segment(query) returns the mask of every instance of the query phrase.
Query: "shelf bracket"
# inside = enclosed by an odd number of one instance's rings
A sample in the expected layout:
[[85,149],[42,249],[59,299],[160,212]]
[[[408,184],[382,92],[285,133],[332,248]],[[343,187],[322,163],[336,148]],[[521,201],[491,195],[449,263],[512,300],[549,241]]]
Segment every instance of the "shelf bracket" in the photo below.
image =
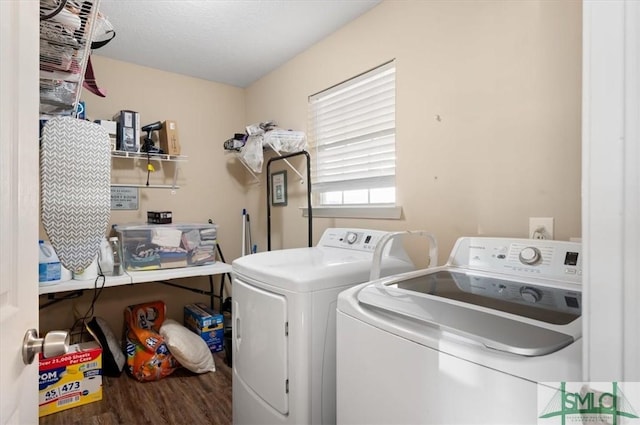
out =
[[[304,176],[285,158],[282,158],[285,163],[291,168],[291,170],[299,176],[301,185],[302,184],[304,184],[305,180]],[[266,142],[269,146],[278,156],[283,157],[283,156],[270,142]]]
[[180,169],[179,163],[175,163],[174,168],[174,172],[173,181],[172,185],[171,190],[172,195],[175,195],[176,192],[175,191],[177,187],[177,181],[178,173],[179,167]]
[[[274,146],[271,142],[265,141],[263,147],[263,151],[266,146],[272,151],[276,153],[287,165],[300,179],[300,183],[303,184],[305,183],[305,176],[299,171],[286,159],[292,155],[288,154],[284,155],[277,149]],[[245,161],[240,154],[241,153],[236,152],[236,157],[239,161],[246,169],[252,176],[256,183],[260,183],[260,179],[257,175]]]
[[258,183],[260,182],[260,180],[255,173],[249,166],[250,165],[246,164],[244,160],[238,155],[237,157],[241,163],[251,175],[257,184]]

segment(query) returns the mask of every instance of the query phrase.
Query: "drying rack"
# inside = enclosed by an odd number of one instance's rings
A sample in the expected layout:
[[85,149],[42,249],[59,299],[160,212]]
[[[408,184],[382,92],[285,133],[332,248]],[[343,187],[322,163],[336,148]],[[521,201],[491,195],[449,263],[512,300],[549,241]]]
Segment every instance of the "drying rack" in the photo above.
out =
[[[55,116],[76,116],[90,52],[94,29],[99,6],[99,0],[41,0],[40,43],[40,117],[45,119]],[[51,10],[51,4],[55,4],[55,10]],[[48,9],[49,13],[42,14]]]
[[267,183],[267,246],[267,250],[271,252],[271,179],[270,168],[272,163],[280,160],[284,161],[301,176],[301,174],[286,160],[289,158],[301,155],[305,155],[306,159],[306,175],[307,197],[308,221],[308,246],[312,247],[312,217],[311,194],[310,156],[308,152],[304,150],[301,151],[275,157],[268,160],[266,177]]

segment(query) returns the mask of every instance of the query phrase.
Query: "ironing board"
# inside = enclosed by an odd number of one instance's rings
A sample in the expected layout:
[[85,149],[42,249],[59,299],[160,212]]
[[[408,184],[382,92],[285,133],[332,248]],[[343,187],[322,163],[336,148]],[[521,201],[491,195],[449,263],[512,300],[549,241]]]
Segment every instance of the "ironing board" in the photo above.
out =
[[43,226],[62,265],[75,273],[80,273],[91,264],[96,257],[99,250],[101,240],[105,236],[110,217],[110,181],[111,159],[109,135],[104,127],[90,122],[68,117],[57,117],[47,121],[43,129],[40,151],[41,215]]

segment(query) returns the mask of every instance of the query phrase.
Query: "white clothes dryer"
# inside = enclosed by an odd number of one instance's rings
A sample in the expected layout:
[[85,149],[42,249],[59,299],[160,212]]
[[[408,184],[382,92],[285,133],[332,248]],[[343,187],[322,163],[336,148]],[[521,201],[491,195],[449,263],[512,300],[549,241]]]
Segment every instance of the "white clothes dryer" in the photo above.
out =
[[[335,321],[337,296],[341,291],[370,279],[373,255],[376,245],[387,233],[373,230],[332,228],[325,231],[317,246],[266,252],[241,257],[232,262],[233,292],[233,424],[324,424],[335,423]],[[399,242],[395,240],[383,252],[380,270],[383,277],[416,269]]]
[[348,289],[339,295],[337,318],[337,422],[344,424],[535,424],[539,415],[537,404],[538,382],[581,381],[581,281],[582,259],[580,243],[539,240],[472,237],[458,240],[446,265],[383,278]]

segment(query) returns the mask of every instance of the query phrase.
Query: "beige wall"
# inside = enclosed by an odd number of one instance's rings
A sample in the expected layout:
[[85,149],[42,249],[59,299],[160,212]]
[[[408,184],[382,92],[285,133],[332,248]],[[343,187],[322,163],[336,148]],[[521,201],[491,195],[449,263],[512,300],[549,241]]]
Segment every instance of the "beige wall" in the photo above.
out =
[[[426,229],[435,233],[440,243],[440,263],[444,262],[456,238],[464,235],[527,236],[529,216],[554,216],[557,240],[580,235],[581,2],[564,1],[468,1],[386,1],[245,90],[129,64],[94,55],[93,62],[99,85],[109,91],[106,99],[84,94],[90,119],[108,119],[119,109],[139,110],[143,124],[166,119],[177,120],[184,155],[190,157],[179,173],[180,190],[140,189],[140,210],[112,213],[112,223],[143,222],[149,209],[173,210],[175,222],[203,222],[212,217],[219,225],[219,239],[228,263],[240,255],[241,209],[247,208],[252,218],[252,233],[260,251],[266,250],[266,202],[264,172],[257,184],[234,158],[223,152],[222,142],[251,123],[274,119],[283,127],[306,131],[308,96],[394,58],[397,66],[397,173],[398,203],[404,208],[401,220],[314,219],[314,245],[325,227],[336,226],[397,230]],[[180,319],[183,304],[208,298],[189,292],[152,283],[104,290],[94,313],[107,319],[118,334],[122,325],[122,310],[126,305],[158,299],[167,301],[169,317]],[[306,221],[298,209],[307,199],[298,178],[289,171],[289,206],[272,208],[273,248],[306,246]],[[88,290],[82,298],[62,302],[41,311],[42,330],[71,326],[73,308],[84,314],[91,300]],[[118,160],[114,164],[113,181],[145,183],[144,162],[136,165]],[[173,171],[170,165],[159,171],[151,183],[170,183]],[[411,245],[414,260],[427,262],[419,241]],[[206,289],[206,278],[188,283]],[[305,169],[300,160],[294,160],[301,172]],[[272,170],[285,168],[280,162]]]
[[[388,229],[425,229],[435,233],[440,243],[440,263],[445,261],[457,236],[470,235],[527,237],[529,216],[554,216],[556,240],[580,235],[581,45],[581,2],[566,1],[386,1],[251,86],[246,91],[247,123],[274,119],[286,128],[307,129],[307,97],[394,58],[397,66],[397,198],[404,211],[401,220],[314,219],[316,240],[326,226],[358,227]],[[287,248],[306,244],[306,223],[296,207],[304,205],[304,196],[293,194],[292,207],[274,212],[274,224],[286,223],[284,230],[274,230],[275,239]],[[248,202],[252,210],[264,211],[264,188],[254,186]]]
[[[143,125],[160,120],[171,119],[177,121],[183,154],[188,156],[188,162],[181,164],[178,176],[179,189],[173,194],[169,189],[139,189],[140,204],[138,211],[112,211],[110,223],[145,223],[147,210],[171,210],[174,222],[191,223],[206,223],[210,217],[219,225],[218,239],[226,260],[230,261],[240,255],[241,210],[245,207],[246,177],[241,165],[230,162],[223,150],[222,142],[245,126],[244,90],[238,88],[156,70],[113,60],[94,54],[92,60],[99,86],[107,90],[107,98],[100,98],[85,91],[82,96],[90,119],[109,119],[118,111],[124,109],[139,111]],[[117,333],[121,332],[123,308],[130,304],[161,299],[167,303],[169,317],[181,320],[183,305],[196,301],[208,302],[208,297],[158,284],[146,284],[105,289],[96,305],[95,315],[103,316]],[[92,291],[85,291],[84,297],[58,303],[41,311],[40,323],[43,330],[68,327],[73,323],[72,309],[84,314],[90,304]],[[146,180],[146,162],[117,159],[113,161],[112,182],[145,184]],[[172,184],[174,163],[155,163],[156,170],[149,183]],[[208,289],[208,279],[202,277],[182,282],[195,288]],[[216,277],[216,289],[219,281]]]

